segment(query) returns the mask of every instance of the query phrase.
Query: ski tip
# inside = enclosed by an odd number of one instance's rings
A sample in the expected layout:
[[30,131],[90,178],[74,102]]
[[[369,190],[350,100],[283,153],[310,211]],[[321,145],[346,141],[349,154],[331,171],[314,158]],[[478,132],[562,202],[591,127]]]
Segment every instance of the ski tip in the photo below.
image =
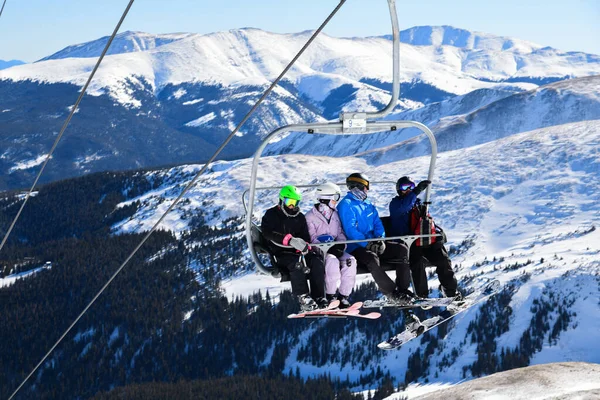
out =
[[332,301],[331,301],[326,309],[332,309],[339,308],[340,302],[339,300],[334,300]]
[[385,341],[378,344],[377,347],[383,350],[392,350],[396,348],[397,347],[392,346],[389,342]]
[[364,303],[360,301],[358,302],[356,302],[352,304],[349,308],[352,309],[358,309],[362,308]]

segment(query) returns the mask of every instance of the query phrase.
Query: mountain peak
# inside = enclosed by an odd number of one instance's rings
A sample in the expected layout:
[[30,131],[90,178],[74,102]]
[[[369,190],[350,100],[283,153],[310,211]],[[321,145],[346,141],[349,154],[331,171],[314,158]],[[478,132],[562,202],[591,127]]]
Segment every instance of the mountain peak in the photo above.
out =
[[400,38],[401,42],[417,46],[441,46],[446,45],[466,49],[480,49],[496,51],[500,51],[512,49],[527,53],[543,47],[537,44],[523,40],[468,30],[446,25],[442,26],[417,26],[404,30],[400,32]]
[[[116,35],[106,55],[127,53],[143,51],[162,46],[185,38],[195,34],[188,33],[152,34],[136,31],[126,31]],[[99,57],[109,39],[109,36],[105,36],[96,40],[69,46],[49,56],[43,58],[38,61],[54,60],[68,58],[82,58]]]
[[20,60],[0,60],[0,70],[9,68],[13,66],[25,64],[25,62]]

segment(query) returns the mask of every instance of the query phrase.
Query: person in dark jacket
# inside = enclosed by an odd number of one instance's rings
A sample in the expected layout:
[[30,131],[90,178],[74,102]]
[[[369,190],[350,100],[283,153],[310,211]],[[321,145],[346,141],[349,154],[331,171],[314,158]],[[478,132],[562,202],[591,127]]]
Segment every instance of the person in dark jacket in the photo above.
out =
[[[278,205],[267,210],[262,218],[261,227],[262,234],[268,241],[268,250],[273,257],[278,268],[289,272],[293,295],[298,296],[302,311],[309,311],[319,308],[324,308],[328,306],[328,302],[325,297],[325,270],[323,258],[323,254],[319,248],[309,246],[310,238],[308,227],[305,217],[300,211],[299,206],[302,197],[295,186],[287,185],[280,190]],[[307,280],[307,275],[310,282],[310,292]]]
[[[410,274],[408,258],[408,247],[403,243],[396,243],[381,241],[371,241],[348,244],[347,252],[353,255],[359,264],[364,265],[371,273],[381,292],[391,301],[401,303],[407,303],[415,296],[409,291],[410,281]],[[348,240],[356,240],[378,238],[385,238],[384,228],[376,208],[367,198],[369,187],[369,179],[362,173],[353,173],[345,180],[349,191],[345,197],[339,202],[337,209],[344,231]],[[393,260],[397,263],[396,272],[396,283],[390,278],[380,264],[380,260]]]
[[[448,253],[441,240],[438,240],[431,245],[426,247],[417,246],[415,240],[410,249],[410,266],[416,293],[420,297],[427,298],[429,293],[426,272],[423,261],[423,257],[436,267],[436,271],[444,294],[449,297],[461,296],[457,289],[457,283]],[[410,213],[414,206],[420,204],[417,196],[432,183],[428,180],[421,181],[417,186],[408,176],[403,176],[397,181],[396,188],[398,195],[392,199],[389,206],[391,223],[390,232],[391,236],[401,236],[415,234],[411,231],[410,222]]]

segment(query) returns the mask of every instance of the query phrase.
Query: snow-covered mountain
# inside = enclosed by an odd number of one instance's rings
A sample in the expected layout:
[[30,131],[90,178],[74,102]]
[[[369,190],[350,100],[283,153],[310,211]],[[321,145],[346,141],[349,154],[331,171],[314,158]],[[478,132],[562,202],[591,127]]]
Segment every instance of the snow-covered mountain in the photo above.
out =
[[[323,373],[356,382],[378,370],[391,375],[396,382],[451,384],[504,369],[562,361],[600,362],[600,347],[590,338],[600,331],[600,246],[600,131],[599,96],[598,56],[560,52],[521,41],[442,27],[421,27],[403,32],[403,77],[406,96],[392,118],[421,120],[435,131],[440,148],[433,188],[431,213],[448,234],[450,250],[461,286],[467,291],[492,278],[503,284],[503,292],[395,352],[382,352],[367,343],[379,342],[404,326],[400,317],[390,314],[368,326],[350,322],[341,329],[331,329],[327,320],[294,326],[294,342],[275,336],[270,348],[257,356],[262,367],[274,364],[278,372],[315,376]],[[209,153],[241,117],[266,84],[310,33],[279,35],[248,29],[208,35],[176,35],[165,41],[137,38],[137,32],[120,37],[124,42],[144,45],[117,48],[106,60],[91,95],[87,95],[52,162],[51,178],[103,169],[189,161]],[[333,118],[340,109],[378,107],[389,99],[390,38],[340,39],[323,36],[236,139],[228,156],[250,154],[262,135],[280,125]],[[79,46],[49,60],[0,71],[0,128],[3,150],[0,159],[3,186],[17,185],[35,173],[94,62],[93,58],[69,58],[68,53],[91,57],[102,43]],[[429,161],[426,146],[410,132],[400,132],[411,141],[401,148],[394,137],[343,136],[329,142],[290,135],[274,144],[260,165],[259,186],[342,181],[350,172],[363,171],[374,180],[396,180],[401,174],[424,179]],[[199,220],[213,228],[231,227],[243,214],[241,194],[249,185],[251,159],[215,162],[160,227],[184,237]],[[186,165],[137,173],[129,188],[108,184],[126,200],[105,215],[115,234],[147,232],[201,165]],[[248,251],[220,254],[228,268],[222,288],[231,297],[268,289],[275,302],[289,285],[253,274]],[[128,348],[127,334],[115,327],[107,348],[93,346],[95,328],[93,319],[76,334],[82,358],[90,348],[109,364],[125,359],[131,367],[144,348]],[[210,248],[217,234],[237,245],[242,234],[233,229],[213,230],[208,238],[194,237],[196,249]],[[369,194],[383,216],[394,193],[394,187],[374,184]],[[276,201],[276,191],[260,192],[255,218]],[[221,275],[225,265],[191,259],[184,265],[199,273],[214,266]],[[314,192],[304,192],[303,210],[310,208]],[[67,182],[61,194],[77,188],[75,182]],[[436,277],[431,278],[432,295],[438,295]],[[9,275],[4,283],[14,288],[16,276]],[[102,194],[95,203],[107,207],[108,202]],[[183,350],[177,354],[187,355],[188,345],[177,340]],[[340,340],[322,340],[336,332]],[[37,280],[35,272],[21,278]],[[228,374],[238,372],[234,361]],[[153,376],[150,354],[148,376]],[[371,281],[364,274],[358,283]]]
[[0,60],[0,70],[9,68],[14,66],[19,65],[25,64],[26,63],[20,60]]
[[[117,37],[105,65],[93,86],[97,89],[106,88],[110,90],[132,76],[144,78],[156,91],[169,84],[199,81],[243,85],[267,84],[278,74],[286,63],[311,35],[309,31],[293,34],[276,34],[249,28],[203,35],[194,34],[151,35],[138,32],[125,32]],[[565,52],[516,39],[469,32],[449,27],[420,27],[401,32],[406,42],[401,45],[401,72],[403,81],[421,80],[453,94],[464,94],[478,88],[495,86],[493,81],[575,77],[596,74],[600,71],[598,56],[582,53]],[[318,101],[323,99],[333,88],[367,79],[389,82],[391,75],[391,40],[387,37],[378,37],[345,39],[321,35],[287,76],[291,81],[296,82],[303,93]],[[75,57],[84,59],[47,63],[41,62],[13,71],[0,77],[15,80],[30,79],[47,82],[68,82],[82,84],[95,60],[86,59],[97,56],[107,37],[95,41],[69,47],[42,60],[52,60]],[[315,79],[322,81],[318,86],[314,84]]]
[[[200,161],[208,157],[243,116],[264,89],[308,38],[310,32],[275,34],[255,29],[241,29],[204,35],[192,34],[151,35],[130,31],[118,35],[102,65],[43,178],[47,181],[100,170],[136,168],[163,164]],[[511,94],[569,77],[596,75],[600,72],[600,59],[595,55],[563,52],[518,40],[446,27],[418,27],[402,32],[401,59],[402,98],[395,112],[421,110],[413,116],[437,123],[442,120],[459,119]],[[229,158],[249,156],[262,136],[282,125],[335,119],[341,110],[375,110],[388,103],[391,75],[391,42],[389,37],[335,38],[324,35],[318,38],[222,156]],[[5,151],[0,158],[0,169],[6,173],[0,187],[20,187],[28,184],[59,130],[107,38],[72,46],[37,63],[13,67],[0,72],[0,142]],[[326,155],[344,146],[283,140],[270,150],[271,154],[292,151],[311,153],[324,148]],[[395,143],[395,138],[386,140],[376,137],[375,141],[351,144],[363,151],[371,149],[375,143],[389,145]],[[572,118],[560,120],[561,112],[552,123],[571,122]]]
[[[420,122],[428,126],[436,136],[439,151],[455,150],[489,142],[517,133],[570,122],[600,119],[600,75],[567,80],[545,85],[533,90],[514,94],[505,91],[486,89],[477,90],[462,96],[458,96],[446,101],[426,105],[418,109],[393,114],[386,119],[393,120],[412,120]],[[290,134],[285,138],[270,145],[266,150],[266,154],[279,154],[285,152],[309,154],[323,154],[341,156],[370,151],[372,160],[380,159],[378,162],[409,158],[431,153],[428,139],[422,136],[412,138],[421,131],[407,129],[402,131],[390,132],[364,136],[360,135],[345,137],[326,135],[307,135]],[[396,143],[410,141],[409,145]]]
[[[120,34],[116,35],[106,55],[146,51],[181,39],[193,35],[189,33],[159,34],[149,34],[142,32],[137,32],[127,31]],[[89,42],[69,46],[53,54],[43,58],[38,61],[54,60],[68,58],[96,58],[100,56],[110,36],[106,36],[99,39]]]

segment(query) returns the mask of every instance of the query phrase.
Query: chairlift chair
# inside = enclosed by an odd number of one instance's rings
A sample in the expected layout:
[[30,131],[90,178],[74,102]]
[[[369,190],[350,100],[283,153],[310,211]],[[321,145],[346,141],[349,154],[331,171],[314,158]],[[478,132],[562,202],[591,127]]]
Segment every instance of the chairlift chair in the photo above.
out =
[[[269,256],[266,248],[266,240],[262,235],[260,227],[253,219],[254,204],[257,191],[279,189],[283,186],[257,187],[257,173],[261,155],[268,144],[275,138],[287,133],[300,133],[312,135],[319,134],[328,135],[369,134],[385,132],[397,133],[406,128],[417,128],[430,139],[431,151],[431,156],[428,175],[428,180],[433,181],[437,149],[435,137],[429,128],[423,124],[415,121],[376,121],[391,113],[398,101],[400,89],[399,68],[399,50],[400,38],[395,4],[395,0],[387,0],[391,17],[393,37],[393,74],[392,97],[388,105],[380,111],[374,112],[342,112],[338,122],[295,124],[284,126],[273,131],[263,140],[254,155],[251,171],[250,187],[241,195],[246,215],[245,230],[248,247],[258,272],[277,277],[279,273],[271,257],[271,266],[266,266],[258,254],[265,254]],[[410,247],[416,239],[438,236],[434,235],[411,235],[369,239],[338,241],[334,242],[311,244],[321,249],[325,255],[329,248],[337,244],[342,244],[386,240],[402,240]],[[295,185],[299,188],[316,188],[320,183]],[[429,204],[431,184],[425,191],[425,206]],[[383,265],[386,270],[394,269],[393,264]],[[359,267],[358,273],[369,273],[366,269]],[[373,181],[372,183],[396,184],[394,182],[381,182]],[[387,223],[386,217],[381,217],[385,227]],[[291,248],[292,247],[274,243],[278,246]]]

